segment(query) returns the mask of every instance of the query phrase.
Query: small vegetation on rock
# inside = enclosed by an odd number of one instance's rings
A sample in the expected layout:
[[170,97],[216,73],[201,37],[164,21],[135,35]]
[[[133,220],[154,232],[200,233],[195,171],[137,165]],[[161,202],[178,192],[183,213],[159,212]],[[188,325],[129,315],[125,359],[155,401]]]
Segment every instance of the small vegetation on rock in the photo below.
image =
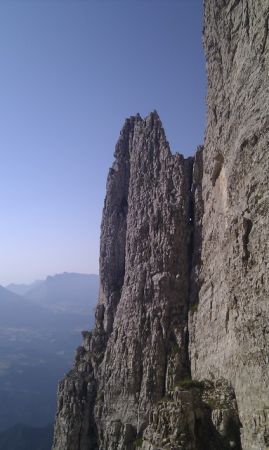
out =
[[176,343],[175,342],[172,346],[171,350],[171,354],[174,355],[179,352],[179,345]]
[[195,314],[193,313],[196,312],[198,309],[198,303],[195,303],[191,305],[190,310],[191,314]]
[[104,401],[104,391],[100,391],[99,393],[98,391],[97,398],[96,396],[97,401]]
[[137,438],[134,442],[134,447],[137,448],[142,447],[143,439],[141,436]]
[[194,388],[203,389],[204,387],[204,383],[200,381],[191,379],[192,378],[186,378],[182,380],[177,384],[177,387],[186,389],[190,389]]

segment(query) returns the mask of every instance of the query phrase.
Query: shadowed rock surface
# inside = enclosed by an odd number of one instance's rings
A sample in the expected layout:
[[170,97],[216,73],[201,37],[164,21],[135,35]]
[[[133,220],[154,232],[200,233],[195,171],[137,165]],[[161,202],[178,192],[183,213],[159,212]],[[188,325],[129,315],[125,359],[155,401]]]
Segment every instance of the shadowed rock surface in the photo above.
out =
[[269,1],[205,0],[205,47],[208,76],[208,120],[204,147],[199,147],[194,158],[185,159],[180,155],[171,153],[159,118],[156,111],[143,120],[139,115],[127,119],[116,147],[114,164],[109,174],[102,223],[100,260],[100,293],[96,313],[96,324],[92,333],[83,332],[83,345],[78,348],[74,368],[59,385],[57,414],[53,450],[133,450],[139,446],[144,450],[224,450],[229,449],[259,450],[269,448],[267,411],[269,407],[268,390],[268,280],[268,158],[266,154],[268,143],[268,31]]

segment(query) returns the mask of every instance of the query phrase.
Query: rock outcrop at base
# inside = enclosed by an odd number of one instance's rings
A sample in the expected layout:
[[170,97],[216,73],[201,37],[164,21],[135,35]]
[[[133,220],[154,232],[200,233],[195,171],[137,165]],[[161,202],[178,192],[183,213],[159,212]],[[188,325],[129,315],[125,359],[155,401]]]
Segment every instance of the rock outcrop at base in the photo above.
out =
[[208,121],[204,147],[199,147],[194,158],[184,159],[180,154],[171,154],[161,122],[156,111],[143,120],[139,115],[126,120],[116,147],[114,164],[109,173],[102,222],[100,256],[100,293],[96,313],[96,323],[92,332],[83,332],[83,345],[78,348],[74,367],[59,386],[53,450],[134,450],[139,447],[145,450],[262,450],[269,448],[268,309],[268,276],[269,250],[268,245],[269,159],[267,154],[269,122],[268,34],[269,0],[205,0],[205,47],[208,76]]

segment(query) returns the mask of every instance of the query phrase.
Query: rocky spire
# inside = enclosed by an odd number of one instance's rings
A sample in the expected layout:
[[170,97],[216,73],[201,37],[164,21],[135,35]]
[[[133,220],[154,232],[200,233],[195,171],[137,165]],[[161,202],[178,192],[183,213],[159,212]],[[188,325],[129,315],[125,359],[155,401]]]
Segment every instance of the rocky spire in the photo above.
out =
[[[192,163],[181,156],[171,154],[158,113],[153,111],[144,121],[139,115],[126,120],[115,149],[115,160],[109,173],[102,221],[100,255],[100,294],[96,312],[96,325],[92,333],[84,333],[84,346],[78,349],[76,365],[67,378],[60,384],[58,416],[56,427],[54,449],[73,449],[71,442],[92,440],[86,448],[94,448],[96,440],[100,448],[112,449],[112,440],[136,439],[147,425],[151,405],[162,398],[180,379],[189,375],[187,348],[188,276],[188,256],[190,235],[189,226],[189,197]],[[73,414],[68,405],[76,396],[77,414]],[[60,437],[64,434],[63,422],[69,430],[65,438]],[[89,439],[89,421],[94,438]],[[79,426],[69,426],[79,420]]]
[[172,156],[158,114],[154,112],[140,122],[132,136],[132,150],[130,154],[130,175],[127,202],[128,206],[126,235],[125,274],[120,298],[114,320],[113,331],[108,342],[103,365],[101,369],[100,386],[104,397],[97,405],[102,412],[97,424],[102,436],[102,448],[111,448],[111,435],[116,435],[115,439],[124,439],[125,432],[134,438],[147,426],[149,408],[152,404],[161,399],[180,377],[188,376],[188,365],[186,348],[187,300],[188,293],[187,266],[189,233],[188,229],[189,213],[188,198],[190,167],[180,155]]

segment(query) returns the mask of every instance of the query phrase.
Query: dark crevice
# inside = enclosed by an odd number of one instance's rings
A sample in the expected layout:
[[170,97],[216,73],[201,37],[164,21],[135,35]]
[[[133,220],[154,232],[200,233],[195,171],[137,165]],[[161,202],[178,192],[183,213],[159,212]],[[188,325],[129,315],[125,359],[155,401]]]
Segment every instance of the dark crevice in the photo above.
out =
[[262,55],[265,51],[265,50],[268,34],[268,27],[269,17],[268,15],[265,19],[264,28],[264,34],[262,43],[261,48],[261,53]]
[[217,108],[215,105],[213,108],[213,113],[215,124],[217,124]]
[[228,331],[228,327],[230,315],[230,311],[231,310],[227,309],[225,317],[225,328],[227,334]]
[[257,143],[259,139],[260,138],[256,135],[258,134],[253,134],[253,135],[247,138],[243,139],[242,144],[241,142],[240,149],[241,151],[245,151],[246,149],[250,149],[252,150],[253,148]]
[[192,190],[193,180],[193,176],[194,158],[189,158],[186,160],[187,170],[187,176],[186,176],[188,184],[187,188],[188,206],[187,231],[188,237],[187,260],[188,267],[187,268],[188,287],[187,298],[187,306],[186,323],[187,323],[185,335],[185,357],[188,375],[191,376],[191,366],[189,356],[189,341],[188,318],[188,314],[190,307],[191,278],[192,271],[192,267],[194,248],[194,198]]
[[[188,164],[187,169],[188,171],[187,176],[188,184],[187,188],[188,196],[188,250],[188,281],[187,312],[196,310],[198,303],[199,285],[198,274],[201,262],[201,244],[202,228],[203,202],[201,194],[201,188],[203,173],[203,148],[201,145],[197,150],[196,154],[194,158],[190,158],[185,162]],[[189,375],[191,376],[190,362],[189,357],[189,331],[187,325],[185,333],[185,341],[186,359]]]
[[242,238],[243,248],[243,261],[246,262],[247,262],[250,256],[250,252],[248,247],[249,243],[249,236],[253,226],[252,222],[249,218],[243,217],[243,234]]
[[128,202],[126,198],[124,197],[123,197],[120,204],[119,209],[119,213],[123,215],[125,217],[127,216],[128,208]]
[[223,155],[220,153],[218,153],[215,158],[215,159],[212,176],[211,178],[213,186],[215,186],[217,180],[220,174],[221,170],[223,166],[224,160]]
[[188,252],[189,262],[189,268],[188,283],[189,287],[188,302],[188,306],[191,311],[196,311],[195,307],[198,303],[198,296],[200,287],[199,278],[199,274],[201,263],[202,228],[202,219],[204,207],[201,190],[202,190],[203,166],[203,147],[199,146],[192,164],[192,171],[190,179],[189,198],[189,219],[190,231],[189,229],[190,236]]
[[188,190],[189,200],[188,210],[189,230],[189,234],[188,255],[188,277],[190,281],[193,263],[194,243],[194,226],[195,216],[194,212],[195,206],[194,193],[192,189],[193,185],[193,176],[194,160],[193,158],[190,165],[189,182]]
[[246,12],[244,25],[246,29],[247,36],[249,37],[249,13],[248,0],[246,0]]
[[230,13],[239,5],[240,1],[241,0],[234,0],[234,2],[232,3],[228,12]]

